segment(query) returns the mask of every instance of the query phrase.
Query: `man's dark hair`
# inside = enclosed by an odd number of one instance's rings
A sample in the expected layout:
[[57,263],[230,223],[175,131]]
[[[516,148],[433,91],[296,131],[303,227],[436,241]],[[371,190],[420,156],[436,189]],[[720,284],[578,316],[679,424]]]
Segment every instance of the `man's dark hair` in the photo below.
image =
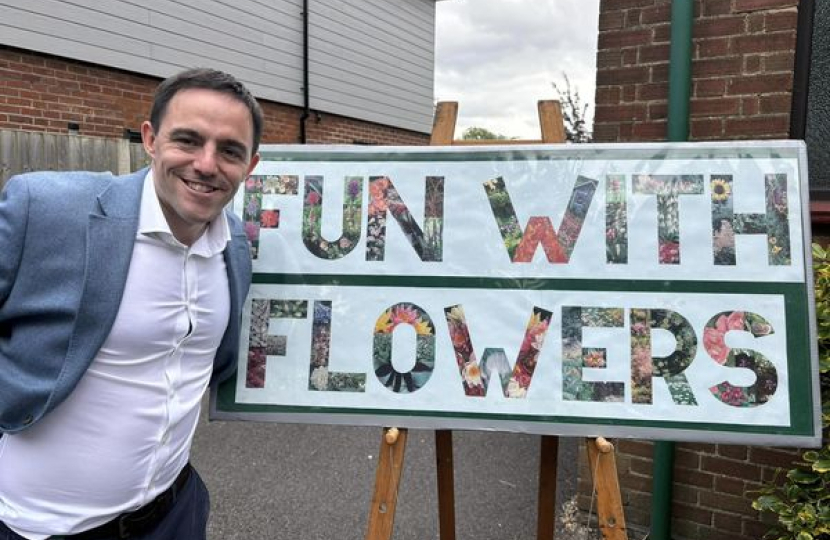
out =
[[262,110],[256,100],[243,84],[229,74],[209,68],[195,68],[181,72],[162,81],[156,89],[150,115],[150,123],[157,134],[169,103],[178,92],[190,89],[205,89],[219,92],[235,98],[246,106],[251,114],[253,129],[253,147],[250,152],[252,156],[257,152],[261,138],[264,121]]

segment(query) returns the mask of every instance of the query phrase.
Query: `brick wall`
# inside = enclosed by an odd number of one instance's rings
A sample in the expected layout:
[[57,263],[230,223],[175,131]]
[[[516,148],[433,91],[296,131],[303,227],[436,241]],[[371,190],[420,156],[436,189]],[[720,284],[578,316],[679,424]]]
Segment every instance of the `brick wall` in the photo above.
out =
[[[696,0],[695,7],[690,140],[769,138],[787,138],[789,126],[798,0]],[[671,0],[602,0],[600,11],[594,136],[597,142],[665,140],[667,119]]]
[[[81,135],[122,138],[126,129],[137,130],[149,114],[153,92],[160,79],[0,46],[0,128],[33,131],[68,132],[68,123],[77,123]],[[429,135],[333,115],[313,113],[307,124],[308,143],[375,144],[428,144]],[[301,108],[260,100],[266,119],[263,143],[300,143]]]
[[[692,95],[690,113],[690,140],[787,138],[790,122],[798,0],[696,0],[693,31]],[[649,141],[666,140],[667,128],[671,0],[600,0],[596,103],[594,133],[596,142]],[[776,467],[788,468],[799,452],[789,449],[699,444],[677,444],[675,463],[672,532],[675,539],[738,540],[758,540],[768,527],[751,507],[752,490],[774,477]],[[653,444],[643,441],[619,440],[617,459],[626,518],[632,531],[646,531],[651,523],[652,460]],[[580,472],[581,503],[584,509],[590,506],[590,473],[583,459]]]

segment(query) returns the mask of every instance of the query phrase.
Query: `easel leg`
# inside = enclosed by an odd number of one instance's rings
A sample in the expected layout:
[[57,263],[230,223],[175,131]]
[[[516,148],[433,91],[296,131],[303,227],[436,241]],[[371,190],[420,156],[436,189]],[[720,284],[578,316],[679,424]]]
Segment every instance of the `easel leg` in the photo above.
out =
[[376,471],[375,488],[372,499],[366,540],[390,540],[392,535],[398,493],[403,465],[407,433],[406,429],[391,428],[386,430],[380,445],[378,465]]
[[541,437],[539,472],[538,504],[537,513],[537,540],[553,540],[555,532],[556,489],[559,440],[557,436],[545,436]]
[[586,439],[589,464],[597,497],[597,514],[600,529],[605,540],[627,540],[626,527],[621,498],[613,445],[603,438]]
[[439,540],[455,540],[454,484],[453,448],[452,443],[452,430],[435,430],[437,476],[439,523]]

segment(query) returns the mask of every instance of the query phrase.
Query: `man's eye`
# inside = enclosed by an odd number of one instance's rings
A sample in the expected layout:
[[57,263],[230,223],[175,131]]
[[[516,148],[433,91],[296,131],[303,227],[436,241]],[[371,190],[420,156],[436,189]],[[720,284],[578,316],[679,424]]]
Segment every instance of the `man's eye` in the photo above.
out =
[[236,148],[224,148],[223,152],[229,159],[238,160],[244,159],[244,156],[241,150]]

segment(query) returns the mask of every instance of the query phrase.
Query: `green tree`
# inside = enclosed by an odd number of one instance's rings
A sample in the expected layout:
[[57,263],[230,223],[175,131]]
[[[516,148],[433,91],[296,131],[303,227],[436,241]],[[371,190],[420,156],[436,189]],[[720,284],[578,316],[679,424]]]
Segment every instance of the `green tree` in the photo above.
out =
[[566,73],[563,73],[564,82],[564,86],[560,86],[555,81],[551,83],[558,96],[562,108],[562,112],[566,136],[567,141],[575,143],[586,143],[592,141],[592,133],[587,123],[586,119],[589,103],[583,103],[579,94],[578,88],[572,86]]
[[467,140],[505,140],[509,138],[504,135],[499,134],[482,127],[477,127],[470,127],[465,130],[462,135],[462,139]]

